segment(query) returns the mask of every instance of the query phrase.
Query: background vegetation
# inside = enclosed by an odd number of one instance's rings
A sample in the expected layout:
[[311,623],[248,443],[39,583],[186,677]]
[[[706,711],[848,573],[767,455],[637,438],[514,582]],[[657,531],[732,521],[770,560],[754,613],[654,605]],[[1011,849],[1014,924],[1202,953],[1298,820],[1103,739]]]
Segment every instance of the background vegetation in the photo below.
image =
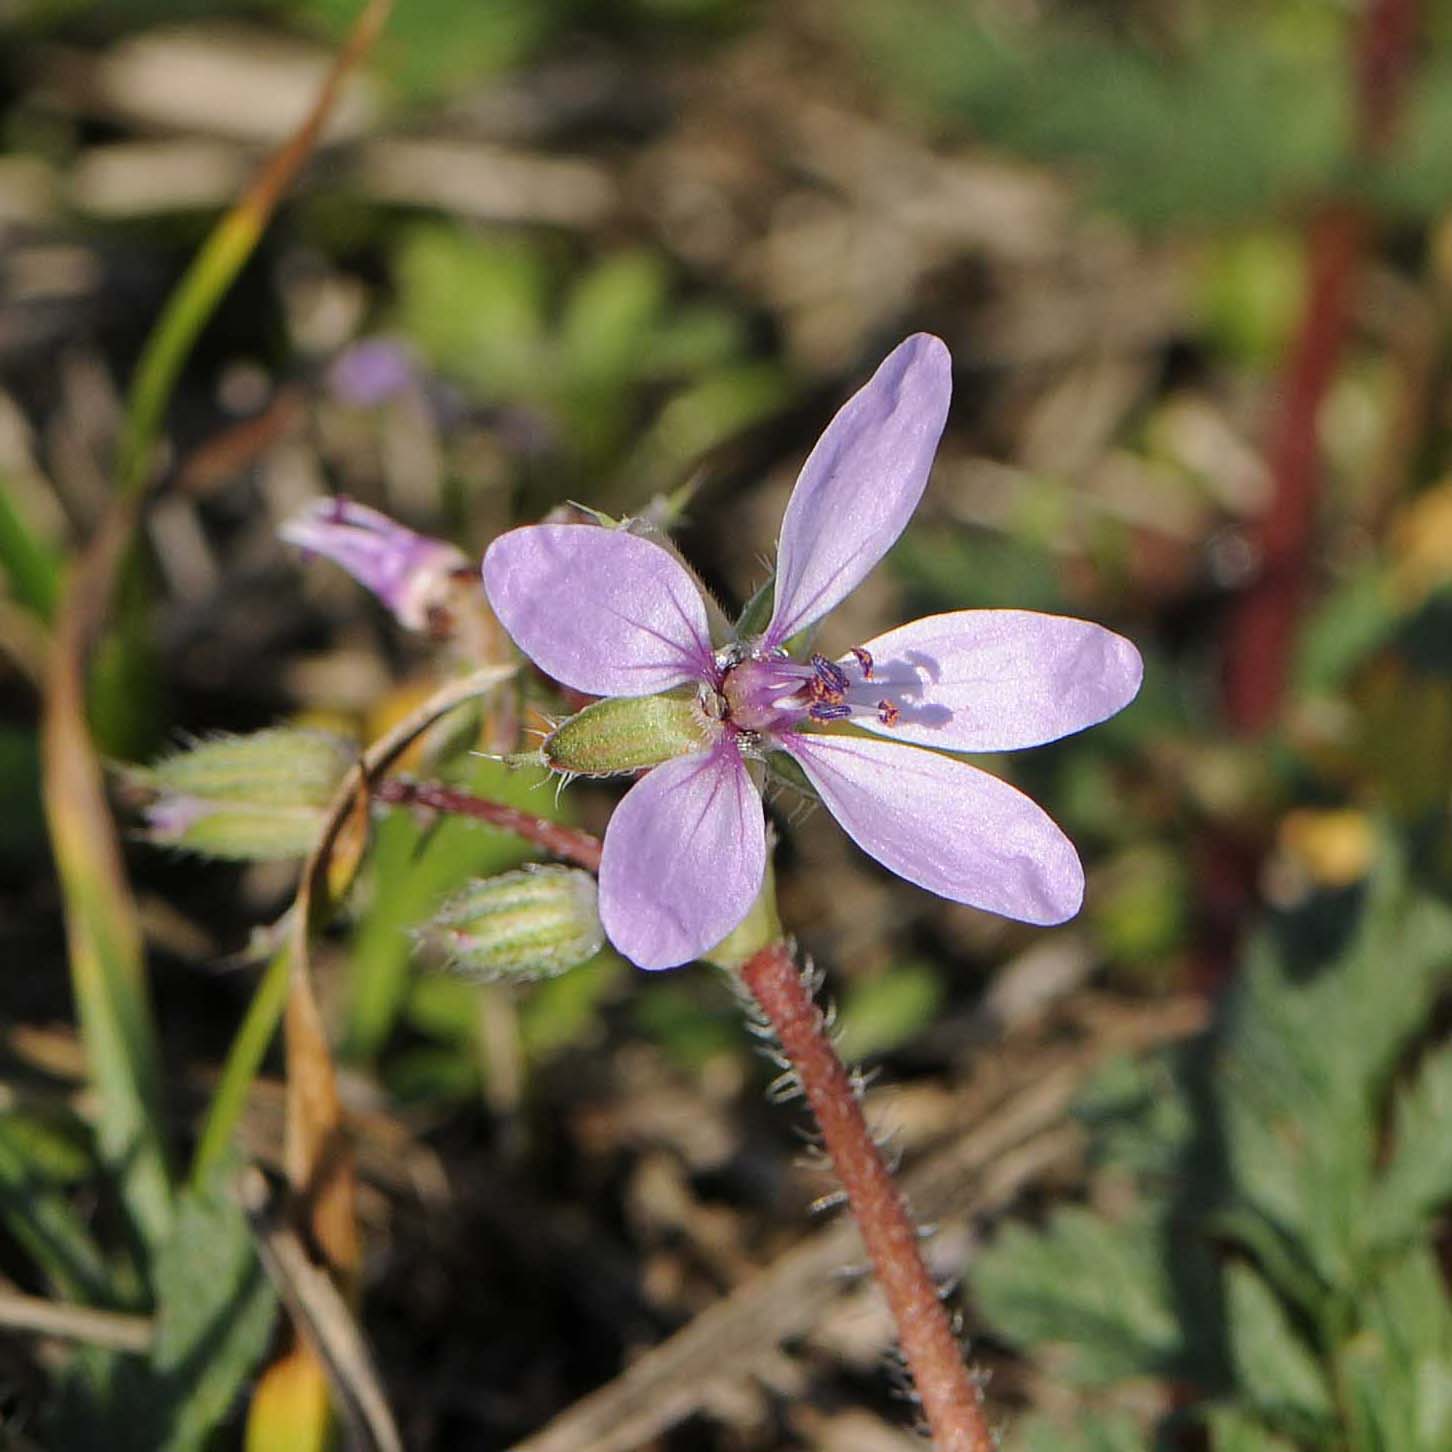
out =
[[[567,501],[679,517],[679,544],[731,606],[760,585],[793,473],[832,409],[901,335],[926,327],[954,350],[956,403],[925,505],[900,547],[830,623],[834,648],[932,610],[1009,605],[1086,615],[1134,638],[1148,663],[1140,702],[1100,730],[999,763],[1065,825],[1090,869],[1084,915],[1044,933],[947,905],[880,873],[817,812],[782,824],[780,907],[839,1001],[844,1052],[884,1074],[869,1101],[896,1133],[936,1270],[963,1279],[963,1313],[1010,1448],[1433,1451],[1452,1445],[1452,1304],[1448,1297],[1452,802],[1451,10],[1410,0],[752,3],[741,0],[403,0],[256,249],[244,216],[189,316],[200,337],[170,388],[152,330],[185,270],[267,153],[294,133],[359,10],[354,0],[0,0],[0,964],[0,1442],[20,1448],[305,1446],[323,1423],[277,1307],[270,1212],[238,1201],[242,1166],[284,1170],[282,1054],[268,1045],[289,969],[272,926],[294,898],[298,859],[229,862],[154,848],[125,770],[208,733],[300,724],[370,743],[453,677],[458,661],[400,629],[344,575],[279,545],[275,527],[319,492],[345,492],[478,555],[496,532]],[[644,976],[609,954],[533,988],[482,987],[416,964],[412,931],[465,879],[519,865],[531,849],[484,826],[380,812],[371,849],[311,957],[359,1176],[353,1303],[408,1448],[888,1448],[912,1445],[872,1293],[839,1275],[852,1240],[808,1207],[822,1193],[724,981],[706,968]],[[484,794],[599,830],[617,791],[581,783],[563,796],[471,754],[489,719],[408,759]],[[137,524],[113,594],[85,604],[120,499]],[[80,660],[122,851],[91,808]]]

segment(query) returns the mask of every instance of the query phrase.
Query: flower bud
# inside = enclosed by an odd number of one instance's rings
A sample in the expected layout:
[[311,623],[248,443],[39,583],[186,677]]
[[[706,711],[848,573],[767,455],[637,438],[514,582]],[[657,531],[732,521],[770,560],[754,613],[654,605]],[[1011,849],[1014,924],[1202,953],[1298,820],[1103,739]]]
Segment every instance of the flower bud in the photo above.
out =
[[271,860],[305,855],[315,843],[327,806],[357,757],[353,744],[329,733],[295,728],[275,728],[248,735],[222,736],[206,740],[145,767],[128,768],[123,775],[128,785],[152,796],[144,808],[147,840],[229,860]]
[[651,767],[679,756],[700,752],[708,745],[700,710],[693,699],[664,695],[634,698],[607,698],[594,703],[563,723],[545,739],[542,748],[543,761],[552,771],[584,775],[612,775]]
[[283,540],[334,561],[379,598],[405,627],[417,631],[440,631],[448,622],[455,578],[463,573],[472,576],[472,566],[462,551],[452,544],[415,533],[379,512],[341,497],[320,499],[300,515],[284,523],[278,531]]
[[417,933],[420,943],[441,953],[450,969],[477,981],[528,981],[555,977],[593,957],[605,941],[597,910],[597,892],[594,878],[582,870],[560,866],[534,866],[473,882],[446,901],[433,920]]

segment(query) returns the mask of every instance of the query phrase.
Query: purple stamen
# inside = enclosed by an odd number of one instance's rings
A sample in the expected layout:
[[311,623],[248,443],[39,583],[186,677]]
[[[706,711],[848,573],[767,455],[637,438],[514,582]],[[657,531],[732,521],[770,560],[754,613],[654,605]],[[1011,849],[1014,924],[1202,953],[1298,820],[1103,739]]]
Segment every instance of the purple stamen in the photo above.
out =
[[767,656],[747,659],[728,667],[719,689],[725,704],[725,718],[741,730],[753,732],[769,731],[800,718],[806,712],[809,699],[816,699],[820,691],[820,682],[809,666],[784,658]]
[[851,682],[843,669],[820,654],[814,654],[809,660],[823,686],[828,697],[834,696],[841,697],[848,691]]

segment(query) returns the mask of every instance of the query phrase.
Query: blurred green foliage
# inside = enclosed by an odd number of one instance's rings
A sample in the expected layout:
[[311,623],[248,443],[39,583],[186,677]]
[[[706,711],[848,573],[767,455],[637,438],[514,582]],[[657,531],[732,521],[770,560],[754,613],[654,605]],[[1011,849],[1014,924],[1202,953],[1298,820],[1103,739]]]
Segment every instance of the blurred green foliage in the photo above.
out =
[[[1423,1038],[1431,1012],[1452,981],[1452,910],[1412,882],[1386,842],[1377,876],[1336,903],[1318,902],[1268,925],[1252,942],[1220,1021],[1203,1041],[1169,1059],[1113,1067],[1086,1098],[1081,1111],[1092,1129],[1101,1183],[1117,1185],[1112,1213],[1077,1205],[1053,1211],[1042,1229],[1008,1226],[972,1269],[974,1293],[989,1321],[1015,1343],[1058,1352],[1053,1365],[1089,1387],[1146,1376],[1193,1386],[1209,1412],[1215,1452],[1247,1447],[1435,1452],[1452,1437],[1452,1303],[1436,1265],[1438,1225],[1452,1201],[1452,1159],[1445,1130],[1452,1093],[1452,1047]],[[1149,1447],[1116,1429],[1108,1446]],[[1039,1446],[1027,1427],[1017,1447]]]
[[127,1256],[110,1257],[63,1193],[89,1165],[82,1125],[13,1113],[0,1118],[0,1216],[60,1297],[103,1308],[134,1309],[154,1304],[154,1341],[145,1356],[82,1347],[63,1364],[58,1396],[49,1416],[47,1445],[76,1449],[104,1446],[123,1452],[204,1452],[268,1346],[274,1325],[275,1297],[255,1255],[251,1235],[231,1188],[236,1161],[224,1161],[205,1186],[182,1193],[171,1225],[149,1268],[150,1289],[141,1288],[138,1267]]
[[464,387],[475,402],[492,408],[523,410],[549,467],[553,493],[587,485],[591,503],[639,505],[651,492],[675,485],[686,466],[715,445],[784,405],[784,377],[780,368],[746,360],[746,335],[739,317],[718,302],[678,298],[663,258],[644,249],[610,253],[581,268],[566,270],[547,248],[519,240],[474,235],[460,228],[435,223],[410,231],[396,253],[396,324],[435,368]]
[[[1131,1452],[1184,1435],[1224,1452],[1440,1452],[1452,1443],[1452,1314],[1437,1253],[1452,1192],[1452,1055],[1441,1035],[1451,951],[1445,806],[1452,791],[1452,566],[1408,587],[1390,500],[1367,499],[1401,375],[1357,362],[1328,416],[1327,558],[1301,625],[1292,732],[1269,748],[1218,741],[1208,618],[1230,585],[1208,578],[1206,539],[1247,508],[1209,464],[1176,453],[1173,390],[1211,394],[1249,451],[1262,420],[1244,403],[1286,355],[1307,279],[1300,218],[1332,193],[1366,197],[1400,221],[1436,219],[1452,192],[1447,7],[1427,13],[1428,47],[1394,151],[1374,172],[1351,161],[1348,44],[1358,7],[1308,0],[1156,7],[909,1],[845,12],[869,82],[929,133],[1054,166],[1093,207],[1169,241],[1183,262],[1183,309],[1145,369],[1153,378],[1103,446],[1153,470],[1135,478],[1167,516],[1188,515],[1180,576],[1145,580],[1143,523],[1102,511],[1091,470],[1015,469],[1009,510],[981,528],[948,497],[890,556],[904,617],[917,611],[1010,606],[1128,619],[1150,665],[1136,708],[1095,732],[1010,763],[1083,848],[1093,871],[1084,928],[1111,972],[1139,983],[1174,981],[1205,928],[1206,854],[1270,836],[1293,802],[1372,804],[1406,834],[1415,871],[1386,863],[1373,883],[1334,894],[1320,878],[1306,908],[1272,919],[1249,950],[1215,1031],[1188,1053],[1114,1066],[1080,1104],[1098,1155],[1086,1200],[1002,1231],[975,1271],[976,1295],[1002,1336],[1074,1380],[1075,1426],[1033,1412],[1014,1428],[1019,1452]],[[327,256],[424,366],[448,473],[456,426],[484,422],[503,443],[524,516],[574,495],[625,514],[683,481],[705,453],[793,403],[795,321],[767,289],[745,300],[740,278],[691,273],[641,228],[588,236],[404,215],[332,192],[325,167],[276,280],[309,248]],[[38,1286],[61,1299],[155,1315],[159,1337],[147,1357],[68,1357],[53,1446],[204,1447],[265,1349],[274,1311],[219,1165],[176,1199],[175,1222],[150,1253],[118,1230],[117,1186],[83,1117],[28,1105],[0,1114],[0,1221]],[[338,940],[343,1054],[396,1105],[464,1111],[490,1079],[484,1001],[469,982],[412,968],[412,930],[464,880],[516,867],[530,852],[488,827],[384,815]],[[403,0],[373,66],[389,121],[406,124],[556,56],[573,63],[605,39],[637,52],[725,34],[763,12],[739,1]],[[648,1041],[686,1076],[743,1050],[738,1011],[709,979],[636,975],[607,949],[584,967],[506,999],[526,1081],[549,1059],[621,1031]],[[212,17],[255,19],[330,41],[357,15],[358,0],[22,0],[0,9],[3,34],[86,48],[155,25]],[[843,1054],[870,1059],[909,1046],[961,992],[957,942],[924,912],[920,937],[842,975]],[[153,751],[164,726],[165,669],[153,641],[155,581],[138,574],[91,670],[92,714],[108,749],[127,758]],[[0,573],[6,599],[45,642],[65,558],[0,482]],[[0,865],[24,869],[42,850],[35,730],[0,723]],[[49,138],[36,152],[61,167],[116,126],[26,101],[5,117],[7,139]],[[449,782],[553,818],[570,808],[533,774],[462,756],[440,769]],[[969,329],[978,280],[959,290],[952,257],[910,302],[929,326]],[[810,185],[760,199],[785,216],[844,201],[809,164]],[[1445,420],[1432,420],[1408,493],[1446,466]],[[998,377],[969,358],[959,395],[989,412]],[[1149,1395],[1195,1403],[1147,1431],[1139,1414]],[[1411,228],[1382,261],[1397,275],[1427,238]],[[476,505],[473,481],[444,480],[445,507]],[[281,354],[277,373],[296,382],[317,358]],[[1429,265],[1419,305],[1445,286]],[[98,226],[105,248],[137,240]],[[990,290],[1007,284],[974,252]],[[996,449],[992,433],[956,448]]]
[[[420,101],[457,92],[526,59],[557,26],[568,10],[559,0],[491,0],[486,5],[465,0],[409,0],[397,8],[375,54],[374,66],[407,101]],[[356,0],[286,0],[283,8],[333,41],[342,41],[357,14]]]
[[1442,141],[1452,115],[1452,68],[1433,64],[1420,72],[1403,130],[1384,163],[1364,175],[1351,159],[1350,35],[1358,10],[1305,0],[1258,6],[1231,4],[1191,7],[1157,26],[1121,24],[1112,7],[1068,9],[1037,21],[976,0],[911,0],[903,6],[858,5],[852,12],[861,42],[905,101],[943,126],[1037,160],[1060,163],[1077,176],[1097,203],[1141,227],[1157,230],[1258,221],[1349,187],[1363,189],[1388,210],[1423,216],[1443,207],[1452,181],[1452,165]]
[[900,963],[879,975],[855,981],[842,998],[836,1025],[840,1053],[849,1063],[887,1053],[909,1041],[933,1021],[944,1000],[944,987],[940,973],[931,963]]

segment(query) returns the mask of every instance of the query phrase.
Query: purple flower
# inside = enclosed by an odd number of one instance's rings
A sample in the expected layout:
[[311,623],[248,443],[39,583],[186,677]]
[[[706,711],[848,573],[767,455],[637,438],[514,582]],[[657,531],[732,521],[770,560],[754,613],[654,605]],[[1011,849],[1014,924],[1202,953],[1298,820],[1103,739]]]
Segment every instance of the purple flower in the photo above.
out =
[[689,572],[663,547],[631,532],[576,524],[519,528],[497,539],[484,557],[484,581],[494,611],[524,652],[552,677],[581,692],[627,698],[687,688],[696,694],[702,749],[658,765],[632,787],[613,814],[604,841],[599,907],[608,937],[623,954],[646,969],[676,966],[713,947],[745,917],[764,880],[766,841],[758,762],[774,751],[792,756],[831,813],[860,847],[898,875],[946,898],[1034,924],[1054,924],[1075,915],[1082,901],[1083,871],[1073,846],[1044,812],[1016,788],[944,752],[996,752],[1048,742],[1108,718],[1134,699],[1143,674],[1139,654],[1130,642],[1088,621],[1015,610],[962,611],[927,617],[867,641],[836,661],[792,656],[787,646],[853,590],[901,534],[923,492],[949,406],[950,356],[940,339],[919,333],[902,343],[832,421],[808,458],[789,502],[780,534],[773,614],[762,635],[713,644],[703,599]]
[[463,552],[450,543],[419,535],[370,508],[339,496],[317,500],[298,516],[284,523],[277,531],[283,540],[333,561],[381,599],[401,623],[412,630],[424,631],[433,628],[439,611],[444,609],[451,579],[472,566]]
[[418,370],[414,357],[406,345],[384,337],[370,337],[354,342],[334,359],[328,370],[327,380],[330,391],[337,400],[355,408],[376,408],[414,386],[418,377]]

